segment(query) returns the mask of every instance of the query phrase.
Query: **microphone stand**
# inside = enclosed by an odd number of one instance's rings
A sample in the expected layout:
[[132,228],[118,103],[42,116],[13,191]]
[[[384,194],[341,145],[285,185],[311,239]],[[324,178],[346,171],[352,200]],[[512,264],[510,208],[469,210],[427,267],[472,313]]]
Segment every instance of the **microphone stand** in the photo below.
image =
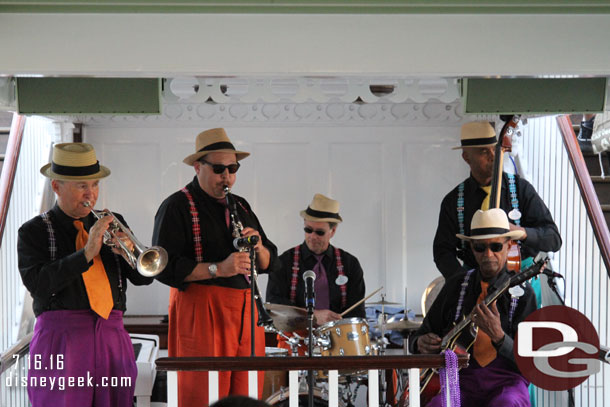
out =
[[251,357],[256,356],[255,345],[255,287],[254,283],[255,281],[255,260],[256,254],[254,248],[250,246],[249,250],[250,264],[250,287],[251,295],[250,293],[251,307],[250,328],[251,334]]
[[[312,298],[307,298],[307,303],[308,329],[308,356],[313,358],[313,322],[314,318],[315,298],[315,294],[312,292]],[[314,395],[314,383],[313,370],[309,368],[308,373],[308,406],[313,407]],[[313,292],[313,281],[312,284],[312,290]]]

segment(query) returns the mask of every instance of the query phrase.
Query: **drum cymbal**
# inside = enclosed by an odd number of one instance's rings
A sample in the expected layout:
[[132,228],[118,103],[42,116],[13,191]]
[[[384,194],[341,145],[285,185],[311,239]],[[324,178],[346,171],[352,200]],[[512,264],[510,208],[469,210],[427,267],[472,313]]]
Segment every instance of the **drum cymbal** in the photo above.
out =
[[365,304],[370,305],[401,305],[400,303],[387,301],[383,299],[380,301],[372,302],[368,302]]
[[273,320],[273,324],[275,328],[281,331],[286,331],[290,332],[294,331],[307,329],[308,324],[307,317],[307,313],[306,309],[288,305],[279,304],[265,303],[265,307],[269,313]]
[[420,321],[402,320],[391,322],[385,324],[385,329],[390,330],[402,331],[415,330],[421,326],[422,322]]

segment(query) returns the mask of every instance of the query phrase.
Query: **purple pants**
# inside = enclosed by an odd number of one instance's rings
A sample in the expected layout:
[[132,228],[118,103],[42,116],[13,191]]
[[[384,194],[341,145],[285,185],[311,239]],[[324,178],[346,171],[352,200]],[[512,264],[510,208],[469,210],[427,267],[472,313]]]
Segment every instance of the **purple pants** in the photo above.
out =
[[132,344],[129,336],[123,327],[122,312],[113,310],[106,321],[90,310],[74,311],[62,310],[45,312],[37,318],[33,338],[30,345],[30,362],[28,378],[28,394],[33,407],[132,407],[137,371]]
[[[527,380],[518,373],[510,369],[510,363],[501,357],[497,358],[485,367],[481,367],[473,357],[469,362],[469,367],[462,369],[459,373],[461,400],[461,406],[493,407],[497,406],[508,407],[530,407],[530,399]],[[441,407],[441,393],[428,402],[427,407]]]

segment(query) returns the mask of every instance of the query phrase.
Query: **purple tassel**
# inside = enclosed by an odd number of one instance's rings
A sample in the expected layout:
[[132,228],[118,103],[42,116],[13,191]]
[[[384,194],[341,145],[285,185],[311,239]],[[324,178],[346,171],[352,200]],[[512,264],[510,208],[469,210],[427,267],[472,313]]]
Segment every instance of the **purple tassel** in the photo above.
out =
[[457,355],[452,350],[448,349],[444,353],[445,355],[446,367],[439,370],[439,374],[441,383],[441,399],[443,407],[447,407],[447,392],[449,393],[450,407],[460,407],[460,393],[458,373],[458,362]]

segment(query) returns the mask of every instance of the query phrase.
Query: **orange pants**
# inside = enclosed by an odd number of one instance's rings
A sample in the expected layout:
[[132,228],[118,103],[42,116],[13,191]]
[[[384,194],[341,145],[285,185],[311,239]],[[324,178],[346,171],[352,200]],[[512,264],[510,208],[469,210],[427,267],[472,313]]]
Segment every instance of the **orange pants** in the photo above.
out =
[[[170,357],[202,356],[246,357],[251,355],[250,300],[250,290],[246,290],[196,284],[190,284],[186,290],[182,292],[174,288],[170,289],[168,352]],[[208,406],[208,372],[183,371],[178,373],[178,398],[180,407]],[[219,372],[219,399],[229,395],[248,395],[248,373],[235,371]],[[256,326],[255,333],[256,356],[265,356],[264,328]],[[259,400],[262,395],[264,372],[258,373],[258,386]]]

